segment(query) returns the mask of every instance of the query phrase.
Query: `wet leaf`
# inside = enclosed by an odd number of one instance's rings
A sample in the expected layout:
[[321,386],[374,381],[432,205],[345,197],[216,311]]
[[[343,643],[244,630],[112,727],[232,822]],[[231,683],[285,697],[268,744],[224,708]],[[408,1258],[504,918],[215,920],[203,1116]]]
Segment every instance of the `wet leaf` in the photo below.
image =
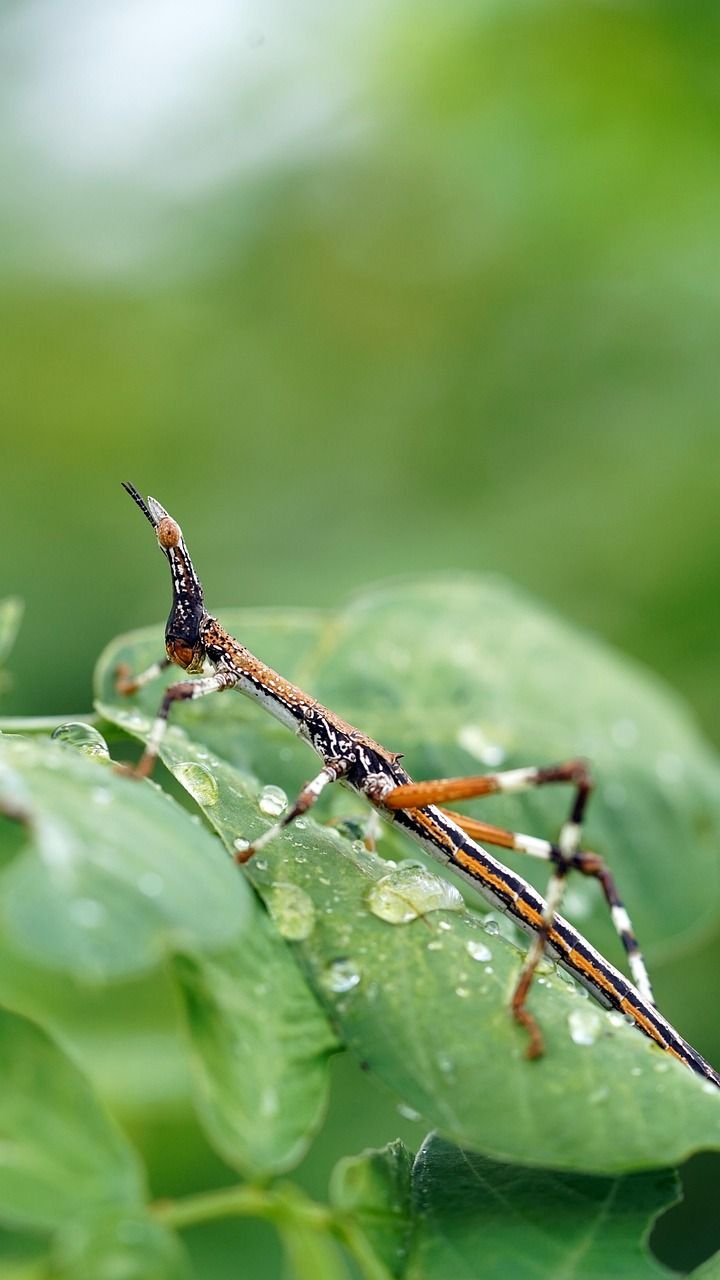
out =
[[[0,737],[0,807],[26,819],[27,848],[12,861],[0,878],[0,911],[9,937],[36,961],[77,976],[98,980],[140,972],[152,966],[174,945],[187,949],[219,946],[239,937],[247,919],[249,893],[216,840],[155,786],[124,779],[108,767],[55,743]],[[16,850],[18,823],[0,815],[0,839]]]
[[[456,1142],[504,1160],[600,1173],[675,1164],[697,1149],[720,1144],[720,1094],[615,1016],[597,1008],[554,973],[545,973],[532,989],[531,1004],[546,1037],[546,1055],[540,1062],[526,1062],[524,1035],[508,1015],[508,1002],[521,962],[512,938],[485,931],[484,918],[470,909],[437,909],[441,896],[431,891],[424,911],[401,913],[396,924],[376,908],[393,867],[343,836],[306,819],[248,864],[249,873],[345,1042],[408,1106]],[[688,852],[681,871],[667,871],[683,903],[669,912],[664,884],[668,841],[652,848],[653,874],[643,889],[648,923],[663,924],[715,912],[714,890],[705,885],[718,802],[716,763],[668,695],[613,655],[495,582],[448,581],[400,586],[364,596],[343,614],[320,624],[314,656],[303,620],[304,668],[313,690],[359,721],[361,695],[367,704],[363,725],[418,758],[423,740],[427,775],[479,770],[476,738],[458,737],[473,707],[489,696],[484,733],[504,727],[504,749],[516,751],[526,732],[538,747],[522,759],[566,757],[595,743],[609,767],[617,768],[606,738],[622,709],[636,727],[644,780],[611,831],[626,859],[633,859],[651,800],[663,795],[656,769],[658,752],[674,740],[685,760],[693,762],[693,782],[672,792],[678,815],[667,819],[678,845]],[[230,850],[238,839],[253,839],[271,823],[251,773],[233,767],[231,760],[266,759],[267,741],[254,739],[262,720],[245,718],[243,698],[226,694],[197,702],[194,720],[170,730],[163,745],[163,761],[184,782],[182,766],[193,761],[211,770],[218,791],[211,804],[196,798]],[[127,727],[132,710],[112,692],[112,670],[121,656],[136,669],[154,655],[145,632],[134,655],[133,637],[124,637],[103,657],[98,673],[102,714]],[[473,661],[465,649],[450,662],[452,637],[473,637]],[[610,836],[609,806],[600,804],[600,824]],[[704,814],[704,843],[690,840]],[[212,726],[213,749],[203,735],[204,715]],[[550,745],[540,754],[541,729]],[[313,771],[310,756],[300,779]]]

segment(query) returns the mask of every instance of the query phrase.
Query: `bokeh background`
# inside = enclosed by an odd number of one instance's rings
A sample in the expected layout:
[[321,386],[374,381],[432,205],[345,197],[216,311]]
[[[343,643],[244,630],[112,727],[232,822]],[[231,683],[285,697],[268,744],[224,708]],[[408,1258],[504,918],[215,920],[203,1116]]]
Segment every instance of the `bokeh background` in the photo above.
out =
[[[720,746],[720,361],[720,15],[714,2],[418,0],[251,0],[6,0],[0,11],[0,353],[2,444],[2,591],[25,598],[26,617],[3,710],[12,714],[79,713],[89,707],[93,659],[113,634],[164,617],[168,584],[146,526],[119,487],[123,478],[154,494],[182,521],[211,604],[333,604],[361,583],[401,572],[449,568],[500,570],[659,671],[688,698],[709,736]],[[226,1178],[158,1080],[153,1123],[147,1100],[125,1097],[111,1042],[95,1035],[94,1067],[143,1141],[160,1190],[189,1176]],[[335,1111],[304,1177],[321,1194],[332,1154],[409,1131],[368,1084],[362,1123],[341,1104],[358,1085],[350,1065],[339,1064]],[[664,1005],[719,1060],[701,1003],[717,983],[718,942],[658,975]],[[207,1276],[222,1275],[221,1238],[244,1250],[248,1275],[276,1275],[277,1256],[261,1231],[232,1224],[195,1240]],[[143,1006],[137,992],[118,992],[106,1023]]]

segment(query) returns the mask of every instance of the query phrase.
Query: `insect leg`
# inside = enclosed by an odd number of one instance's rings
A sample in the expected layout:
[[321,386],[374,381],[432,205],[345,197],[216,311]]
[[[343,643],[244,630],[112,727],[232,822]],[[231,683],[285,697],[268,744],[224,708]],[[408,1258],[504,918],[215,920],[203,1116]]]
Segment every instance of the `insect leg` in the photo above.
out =
[[473,838],[488,844],[510,849],[554,863],[556,868],[547,893],[547,901],[555,900],[555,905],[546,925],[532,944],[513,998],[516,1017],[526,1025],[525,1017],[520,1015],[534,971],[540,959],[552,925],[552,918],[559,908],[565,878],[570,870],[576,870],[599,881],[609,908],[613,924],[627,955],[629,967],[636,987],[645,1000],[652,1004],[654,999],[649,978],[628,913],[621,900],[613,877],[603,859],[593,852],[568,849],[564,855],[560,846],[539,838],[502,829],[453,811],[442,810]]
[[151,774],[166,730],[169,713],[173,704],[177,701],[194,699],[235,686],[236,678],[229,672],[221,669],[215,675],[194,680],[183,681],[169,687],[165,693],[147,741],[144,753],[132,772],[136,777],[146,777]]
[[156,662],[144,671],[133,676],[130,667],[124,663],[118,665],[115,671],[115,688],[117,693],[124,696],[133,694],[145,685],[153,680],[165,670],[170,664],[170,659],[166,657]]
[[243,864],[274,839],[291,823],[298,817],[307,812],[315,803],[327,785],[342,777],[348,771],[349,763],[343,759],[335,759],[327,762],[321,771],[302,788],[293,804],[284,814],[279,822],[270,827],[251,844],[240,848],[235,854],[236,863]]

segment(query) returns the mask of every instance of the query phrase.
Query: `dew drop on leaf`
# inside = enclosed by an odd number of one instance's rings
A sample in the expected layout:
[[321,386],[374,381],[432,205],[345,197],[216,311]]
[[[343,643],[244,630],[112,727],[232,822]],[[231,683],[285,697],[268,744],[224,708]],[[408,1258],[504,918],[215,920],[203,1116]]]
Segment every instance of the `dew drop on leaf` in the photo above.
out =
[[268,908],[279,932],[288,940],[297,941],[306,939],[312,932],[315,922],[315,910],[313,902],[305,891],[293,884],[278,882],[272,888],[267,899]]
[[286,808],[288,803],[286,794],[280,787],[269,785],[263,788],[260,794],[258,802],[261,812],[267,816],[274,817],[280,816]]
[[213,805],[217,803],[219,794],[217,782],[210,770],[204,765],[194,762],[181,762],[174,769],[175,776],[192,797],[201,805]]
[[447,909],[454,910],[461,909],[463,905],[462,897],[457,888],[434,874],[423,866],[412,863],[401,866],[372,885],[367,897],[368,906],[374,915],[390,924],[405,924],[434,910]]
[[103,736],[91,725],[81,722],[68,722],[57,727],[52,734],[52,738],[74,749],[84,756],[104,760],[110,760],[109,749]]
[[361,974],[356,964],[351,959],[343,959],[332,962],[325,970],[321,980],[325,988],[331,991],[339,993],[347,992],[358,986],[361,980]]
[[492,957],[492,953],[489,947],[482,942],[473,940],[469,940],[466,944],[466,950],[472,959],[481,962],[486,962],[490,961]]

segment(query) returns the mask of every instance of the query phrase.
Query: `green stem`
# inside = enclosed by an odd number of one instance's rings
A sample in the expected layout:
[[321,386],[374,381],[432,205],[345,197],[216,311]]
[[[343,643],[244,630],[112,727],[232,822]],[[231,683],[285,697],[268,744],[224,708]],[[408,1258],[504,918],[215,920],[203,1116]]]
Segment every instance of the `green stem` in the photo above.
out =
[[158,1201],[151,1208],[154,1217],[165,1225],[176,1229],[228,1216],[254,1216],[270,1220],[289,1219],[321,1231],[331,1231],[334,1227],[334,1215],[330,1209],[311,1200],[293,1187],[279,1187],[272,1190],[257,1186],[243,1184],[238,1186],[202,1193],[174,1201]]
[[[273,1222],[278,1228],[296,1264],[302,1258],[309,1262],[318,1252],[312,1247],[310,1232],[333,1237],[345,1246],[355,1259],[364,1280],[391,1280],[390,1273],[374,1252],[361,1229],[350,1219],[310,1199],[293,1184],[281,1184],[272,1189],[244,1184],[186,1197],[180,1200],[155,1202],[150,1208],[154,1218],[168,1228],[179,1229],[229,1216],[251,1216]],[[341,1278],[345,1268],[339,1269],[339,1257],[334,1272]]]

